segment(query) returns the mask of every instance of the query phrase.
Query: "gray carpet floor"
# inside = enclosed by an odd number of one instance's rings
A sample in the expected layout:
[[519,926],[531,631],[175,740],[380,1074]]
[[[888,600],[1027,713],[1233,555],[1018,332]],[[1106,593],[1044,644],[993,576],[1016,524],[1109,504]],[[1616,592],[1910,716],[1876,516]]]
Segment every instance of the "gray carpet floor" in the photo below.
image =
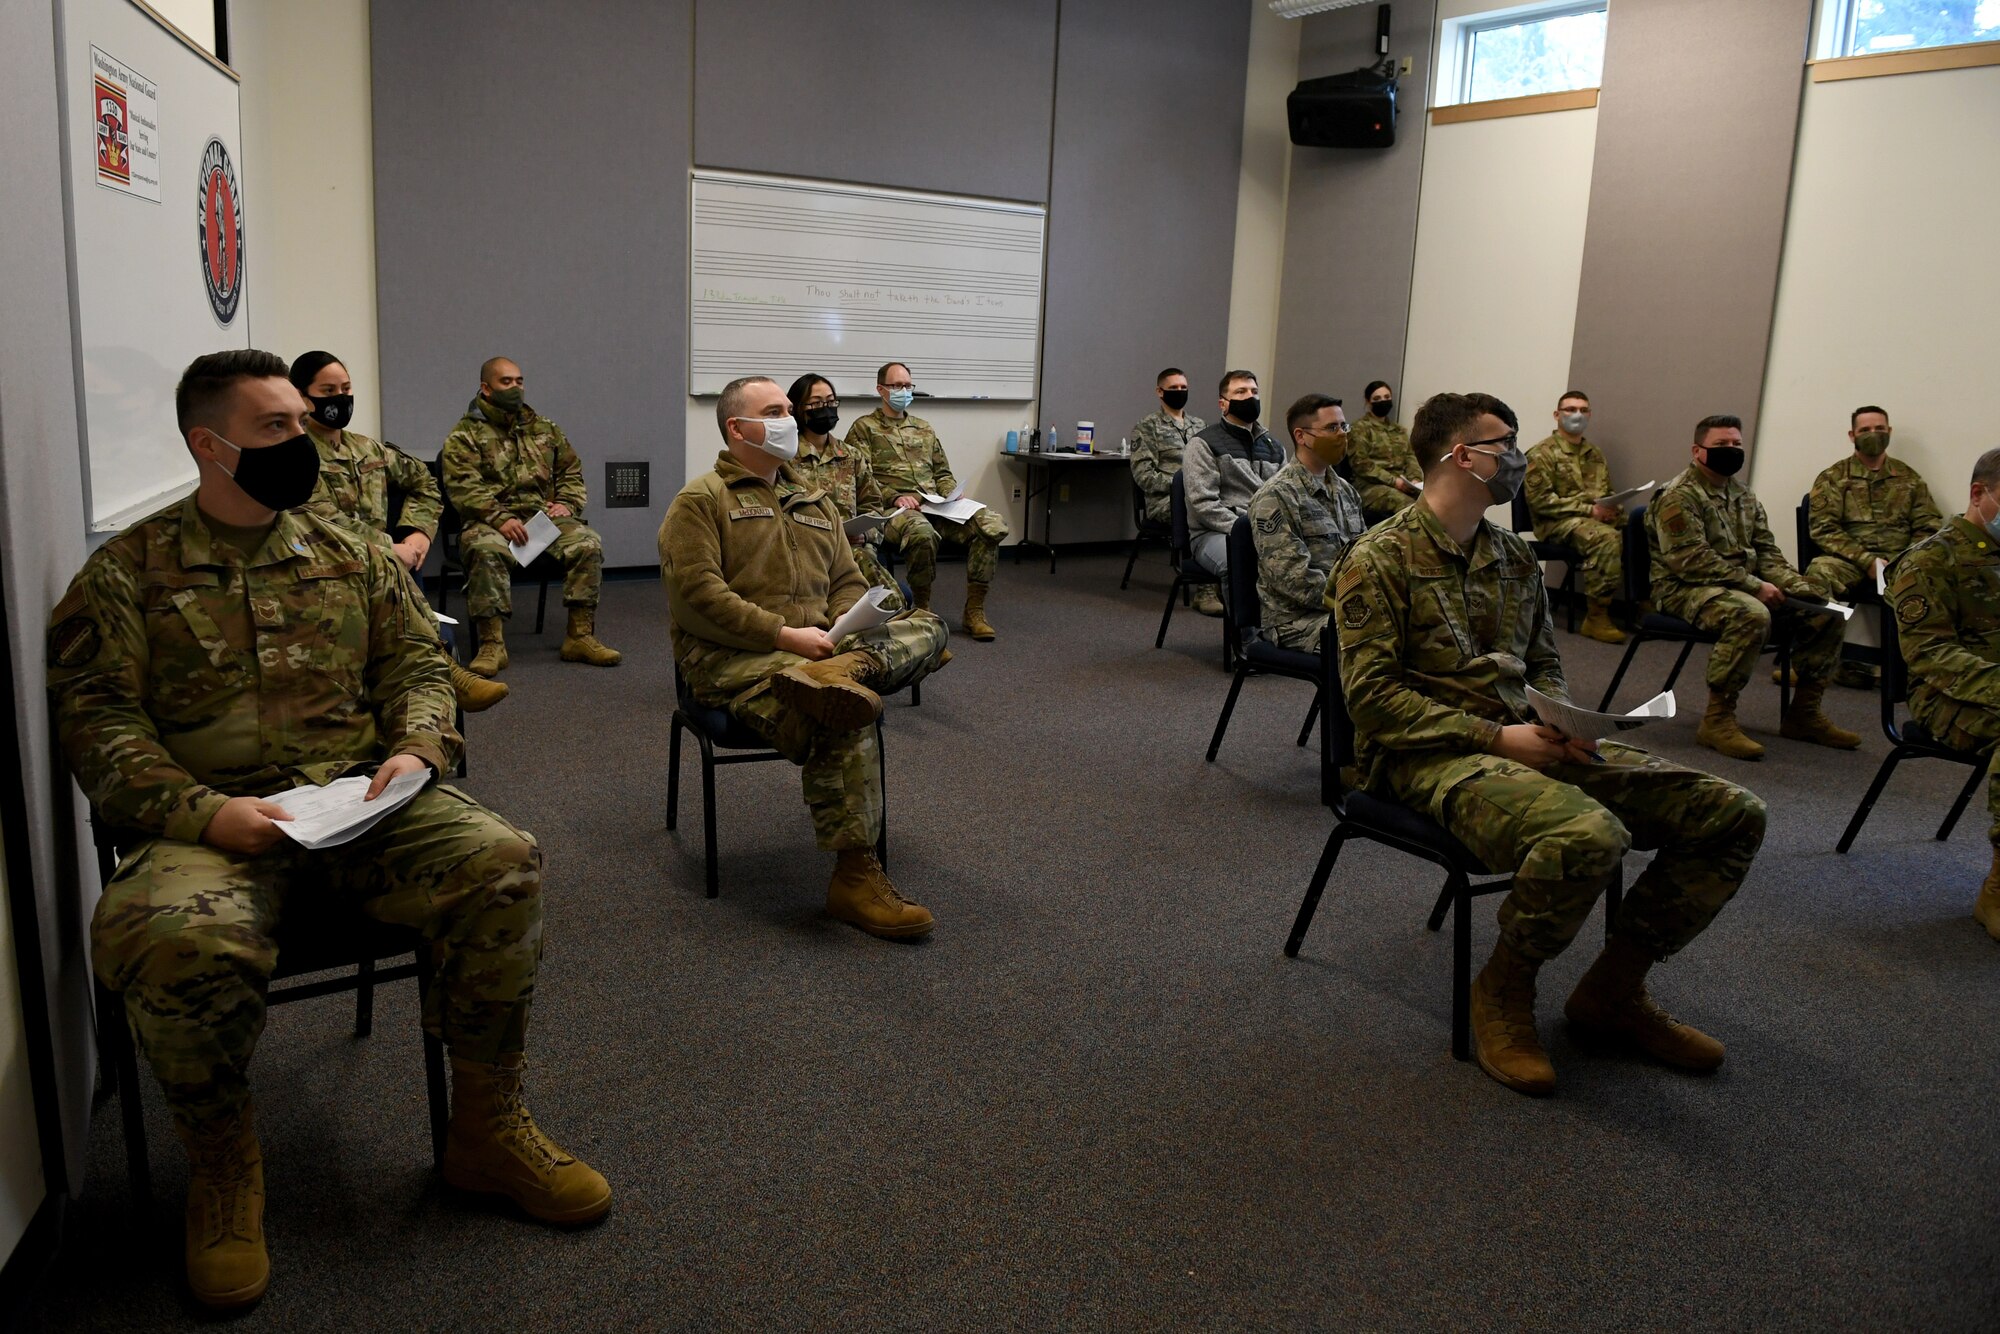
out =
[[[610,583],[601,627],[627,661],[614,671],[559,663],[559,632],[513,635],[512,699],[472,721],[470,791],[536,832],[546,848],[548,944],[531,1034],[531,1103],[545,1128],[610,1176],[617,1202],[602,1226],[559,1233],[441,1190],[430,1169],[413,983],[383,990],[373,1037],[355,1040],[345,998],[274,1010],[256,1064],[275,1279],[243,1330],[583,1330],[675,1328],[1994,1328],[2000,1320],[2000,1137],[1995,1132],[2000,950],[1968,917],[1987,860],[1982,799],[1944,845],[1930,836],[1966,771],[1934,762],[1905,765],[1849,857],[1831,847],[1884,751],[1873,695],[1835,689],[1833,712],[1867,737],[1858,755],[1777,740],[1777,690],[1761,680],[1747,695],[1745,723],[1772,745],[1763,763],[1734,765],[1694,746],[1692,716],[1645,733],[1656,750],[1747,782],[1771,803],[1771,834],[1744,890],[1705,936],[1654,975],[1663,1002],[1729,1043],[1728,1065],[1707,1079],[1577,1050],[1558,1016],[1599,928],[1544,972],[1542,1027],[1561,1080],[1551,1101],[1514,1095],[1448,1053],[1450,937],[1423,929],[1439,880],[1429,867],[1364,843],[1346,851],[1300,958],[1280,950],[1331,819],[1318,803],[1317,749],[1293,747],[1310,688],[1285,680],[1251,680],[1217,763],[1201,758],[1225,692],[1217,622],[1179,611],[1163,651],[1151,646],[1168,576],[1155,555],[1121,594],[1122,556],[1001,567],[992,644],[955,641],[956,661],[888,716],[890,856],[897,883],[939,915],[935,937],[915,947],[874,941],[820,914],[829,858],[815,851],[793,768],[758,764],[718,775],[723,896],[702,897],[698,781],[690,758],[681,833],[662,827],[672,675],[663,595],[650,579]],[[179,1288],[181,1157],[149,1086],[156,1200],[147,1219],[127,1192],[115,1104],[99,1107],[87,1183],[33,1328],[154,1331],[202,1325]],[[1619,651],[1561,634],[1574,690],[1593,704]],[[1628,706],[1658,687],[1672,650],[1651,646],[1625,690]],[[1491,948],[1494,898],[1476,908],[1475,951]],[[938,589],[954,615],[963,567],[947,566]],[[1680,698],[1699,710],[1701,649]]]

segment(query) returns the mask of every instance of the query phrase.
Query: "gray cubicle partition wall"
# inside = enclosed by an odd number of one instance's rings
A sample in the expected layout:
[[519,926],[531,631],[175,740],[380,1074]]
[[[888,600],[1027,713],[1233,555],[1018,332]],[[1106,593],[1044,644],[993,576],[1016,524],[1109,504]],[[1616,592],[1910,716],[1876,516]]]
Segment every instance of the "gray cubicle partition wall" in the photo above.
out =
[[1616,0],[1609,21],[1570,378],[1593,397],[1593,434],[1608,442],[1614,476],[1666,478],[1688,465],[1692,423],[1711,413],[1734,413],[1755,426],[1769,344],[1813,6],[1807,2],[1745,4],[1738,0]]
[[[1388,149],[1293,148],[1291,164],[1276,368],[1255,368],[1273,379],[1264,401],[1282,404],[1313,390],[1342,397],[1354,417],[1364,384],[1373,379],[1400,381],[1406,343],[1436,10],[1435,0],[1401,0],[1392,11],[1391,56],[1412,58],[1412,73],[1400,77],[1396,142]],[[1361,5],[1304,19],[1298,73],[1300,81],[1353,70],[1375,61],[1376,5]],[[1415,405],[1399,405],[1399,417],[1407,423]]]

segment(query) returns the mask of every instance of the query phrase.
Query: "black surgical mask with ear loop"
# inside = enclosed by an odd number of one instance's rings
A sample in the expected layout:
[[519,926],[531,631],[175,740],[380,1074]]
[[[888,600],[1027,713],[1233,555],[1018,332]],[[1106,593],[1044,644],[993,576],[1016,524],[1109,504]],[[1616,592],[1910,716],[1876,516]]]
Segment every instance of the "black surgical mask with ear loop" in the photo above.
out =
[[1179,411],[1185,408],[1189,398],[1189,392],[1186,388],[1164,390],[1161,395],[1164,405],[1174,411]]
[[1394,405],[1394,399],[1369,402],[1369,410],[1373,416],[1384,419],[1388,418],[1393,411]]
[[1745,460],[1745,452],[1742,447],[1719,445],[1705,448],[1705,465],[1711,472],[1724,477],[1732,476],[1740,471]]
[[1227,414],[1240,423],[1254,423],[1259,419],[1261,408],[1261,400],[1255,395],[1230,401]]
[[309,396],[314,420],[320,425],[330,430],[344,430],[352,420],[354,404],[353,394],[323,396]]
[[806,410],[800,418],[804,429],[818,435],[829,435],[839,421],[839,412],[837,407],[826,407]]
[[319,478],[320,461],[316,446],[308,434],[302,433],[271,445],[255,449],[245,449],[211,431],[215,439],[237,452],[236,467],[224,470],[249,498],[268,509],[282,511],[304,504],[312,495]]

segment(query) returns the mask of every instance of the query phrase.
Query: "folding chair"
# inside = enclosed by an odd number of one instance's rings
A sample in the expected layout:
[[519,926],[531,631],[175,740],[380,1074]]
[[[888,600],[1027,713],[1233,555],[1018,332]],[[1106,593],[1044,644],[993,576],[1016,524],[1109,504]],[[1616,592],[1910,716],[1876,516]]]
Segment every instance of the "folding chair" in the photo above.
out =
[[[1641,610],[1619,665],[1598,706],[1598,712],[1608,712],[1619,687],[1639,648],[1648,641],[1680,642],[1682,648],[1661,690],[1672,690],[1696,644],[1715,644],[1721,636],[1680,618],[1655,610]],[[1632,514],[1624,530],[1623,557],[1627,600],[1634,609],[1651,608],[1650,542],[1643,523],[1649,506],[1640,506]],[[1780,681],[1781,712],[1788,712],[1791,694],[1790,651],[1789,637],[1773,622],[1773,633],[1761,652],[1775,652]]]
[[[433,590],[438,613],[447,613],[449,588],[453,577],[462,585],[465,577],[462,544],[463,521],[443,484],[441,456],[426,464],[438,481],[442,501],[437,543],[441,559],[440,569],[434,577]],[[545,552],[519,572],[525,580],[538,584],[537,610],[533,634],[540,635],[544,631],[548,590],[551,583],[565,578],[565,570],[554,557]]]
[[1309,738],[1320,708],[1321,666],[1317,653],[1280,648],[1263,639],[1258,628],[1261,624],[1261,604],[1257,588],[1257,555],[1249,519],[1239,516],[1228,535],[1230,605],[1233,610],[1232,626],[1235,638],[1235,673],[1207,751],[1206,761],[1214,762],[1245,680],[1251,674],[1286,677],[1311,683],[1315,688],[1315,697],[1296,744],[1302,748]]
[[1564,604],[1567,631],[1575,634],[1577,627],[1578,584],[1584,555],[1575,548],[1553,541],[1543,541],[1534,536],[1532,513],[1524,494],[1517,492],[1511,504],[1511,522],[1513,530],[1526,539],[1537,561],[1558,561],[1564,564],[1564,574],[1554,591]]
[[[299,895],[277,930],[278,959],[265,1000],[267,1007],[343,992],[355,993],[355,1038],[371,1036],[375,986],[413,976],[418,984],[419,1016],[434,980],[429,943],[415,930],[374,921],[357,907],[347,910],[313,907],[311,895]],[[132,1193],[141,1206],[151,1198],[149,1160],[136,1049],[121,995],[94,981],[97,1040],[106,1093],[118,1092]],[[449,1114],[443,1043],[426,1030],[422,1037],[434,1163],[442,1165]],[[101,884],[109,886],[120,861],[118,847],[138,841],[110,830],[93,816],[92,831]],[[278,982],[325,971],[344,975],[280,987]],[[412,961],[383,968],[381,962],[409,955]]]
[[[1428,930],[1438,931],[1447,912],[1453,916],[1452,1049],[1455,1059],[1470,1060],[1471,911],[1474,898],[1510,890],[1513,876],[1487,867],[1436,821],[1395,801],[1346,787],[1342,775],[1354,762],[1354,732],[1338,676],[1337,635],[1329,633],[1323,637],[1321,652],[1322,685],[1323,791],[1336,818],[1283,950],[1286,956],[1296,958],[1345,841],[1359,837],[1428,861],[1445,872],[1446,880],[1427,921]],[[1622,863],[1604,894],[1605,930],[1608,941],[1622,894]],[[1474,877],[1499,877],[1474,883]]]
[[1897,722],[1897,707],[1908,700],[1909,686],[1907,666],[1901,654],[1898,628],[1892,608],[1883,601],[1880,614],[1882,657],[1880,672],[1881,728],[1891,747],[1836,846],[1837,853],[1847,853],[1897,766],[1905,759],[1932,758],[1970,766],[1973,770],[1934,836],[1939,841],[1947,840],[1984,776],[1990,752],[1964,750],[1945,744],[1914,719]]
[[1127,564],[1119,586],[1121,591],[1128,588],[1132,571],[1144,545],[1148,543],[1164,543],[1172,546],[1172,524],[1161,524],[1146,517],[1146,494],[1135,479],[1131,483],[1135,534],[1132,539]]
[[[703,795],[705,878],[707,898],[720,895],[716,835],[715,770],[720,766],[784,760],[784,756],[724,709],[699,702],[675,665],[676,706],[672,719],[666,824],[670,832],[677,828],[683,728],[693,735],[700,752]],[[877,859],[887,869],[887,847],[886,754],[879,717],[875,724],[883,795],[883,820],[876,847]]]
[[[1176,577],[1168,593],[1165,609],[1154,646],[1161,648],[1178,598],[1185,602],[1188,590],[1206,585],[1222,589],[1222,579],[1204,568],[1193,558],[1185,497],[1184,474],[1177,473],[1172,480],[1170,498],[1171,530],[1170,560]],[[1225,671],[1233,665],[1234,637],[1229,609],[1225,600],[1223,634]]]

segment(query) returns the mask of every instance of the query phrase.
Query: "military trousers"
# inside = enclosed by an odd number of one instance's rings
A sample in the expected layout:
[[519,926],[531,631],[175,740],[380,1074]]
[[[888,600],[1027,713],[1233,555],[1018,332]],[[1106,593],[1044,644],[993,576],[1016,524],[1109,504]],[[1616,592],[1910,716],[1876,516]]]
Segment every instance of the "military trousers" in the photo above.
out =
[[998,545],[1011,533],[1004,519],[990,507],[982,507],[968,521],[955,521],[909,509],[899,509],[884,527],[885,540],[901,551],[907,563],[909,581],[913,589],[928,588],[934,583],[940,537],[964,543],[967,548],[967,576],[969,583],[990,584],[996,574]]
[[[873,727],[832,733],[811,718],[785,707],[771,689],[771,680],[785,669],[810,661],[796,654],[776,650],[768,652],[706,652],[682,662],[683,673],[699,701],[724,709],[802,769],[802,787],[820,849],[835,851],[874,848],[881,831],[882,795],[878,741]],[[862,652],[875,659],[879,673],[871,687],[885,697],[922,679],[935,670],[950,635],[943,621],[928,611],[908,610],[881,626],[845,637],[836,646],[838,652]]]
[[1384,776],[1394,796],[1405,804],[1436,815],[1445,828],[1493,871],[1519,877],[1499,908],[1500,936],[1521,953],[1538,960],[1556,957],[1575,937],[1612,872],[1630,849],[1659,851],[1624,895],[1614,933],[1662,959],[1684,947],[1709,924],[1739,887],[1764,836],[1767,810],[1761,799],[1737,785],[1615,742],[1603,742],[1603,764],[1562,763],[1541,771],[1495,756],[1477,756],[1468,776],[1466,755],[1417,752],[1392,756]]
[[1987,797],[1990,818],[1989,839],[1996,848],[2000,848],[2000,711],[1944,700],[1934,700],[1919,708],[1913,703],[1912,716],[1935,736],[1949,746],[1972,752],[1989,751],[1987,767]]
[[1364,479],[1357,479],[1355,485],[1363,506],[1364,516],[1370,526],[1396,514],[1414,502],[1417,497],[1404,493],[1388,483]]
[[1843,594],[1859,583],[1872,590],[1875,581],[1872,562],[1867,570],[1842,557],[1822,553],[1814,558],[1803,572],[1815,581],[1828,596],[1845,601]]
[[1587,598],[1608,601],[1623,596],[1623,535],[1618,527],[1586,516],[1557,522],[1538,535],[1544,540],[1571,547],[1581,553],[1583,558],[1580,582]]
[[851,551],[861,573],[871,586],[886,589],[891,594],[882,604],[888,608],[900,611],[904,605],[900,587],[892,575],[881,562],[874,546],[867,542],[851,543]]
[[[465,524],[460,541],[466,572],[468,613],[473,619],[511,615],[511,579],[517,569],[508,544],[498,530],[482,523]],[[601,581],[602,545],[598,534],[578,518],[567,516],[554,520],[561,533],[545,553],[564,567],[563,601],[566,606],[594,608],[598,604]]]
[[1812,615],[1786,608],[1770,609],[1753,594],[1727,588],[1700,605],[1682,609],[1677,600],[1663,600],[1662,609],[1688,620],[1701,629],[1720,635],[1710,650],[1706,678],[1712,692],[1736,695],[1749,683],[1760,654],[1774,628],[1791,636],[1791,663],[1801,683],[1828,682],[1837,666],[1846,623],[1836,614]]
[[280,953],[276,937],[286,920],[338,924],[349,911],[421,932],[437,971],[422,1021],[459,1058],[487,1064],[523,1050],[542,941],[540,852],[535,840],[452,787],[432,785],[387,819],[345,845],[312,852],[285,840],[255,856],[162,838],[145,841],[127,854],[98,903],[91,927],[93,969],[101,982],[121,996],[137,1044],[152,1066],[176,1119],[191,1125],[239,1111],[249,1096],[247,1069],[264,1023],[266,991]]

